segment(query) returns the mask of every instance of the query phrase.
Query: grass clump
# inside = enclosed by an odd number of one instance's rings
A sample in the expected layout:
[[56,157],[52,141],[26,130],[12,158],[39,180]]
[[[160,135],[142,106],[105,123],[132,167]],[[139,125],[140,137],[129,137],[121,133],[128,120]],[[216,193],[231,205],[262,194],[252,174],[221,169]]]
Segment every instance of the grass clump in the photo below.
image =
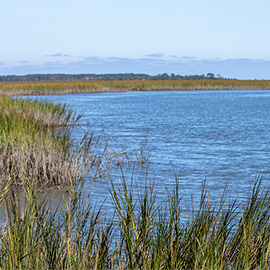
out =
[[1,269],[107,269],[111,266],[111,262],[109,254],[109,246],[111,235],[111,224],[100,226],[101,214],[101,210],[96,211],[92,210],[89,203],[82,204],[81,194],[79,190],[74,190],[65,195],[60,206],[60,210],[54,210],[44,202],[40,202],[37,198],[37,194],[36,190],[31,183],[24,182],[25,199],[26,201],[22,211],[14,191],[10,197],[4,199],[6,212],[6,222],[2,227],[2,231],[0,243],[0,265]]
[[71,130],[80,118],[73,113],[64,106],[58,104],[48,103],[40,103],[36,101],[16,99],[0,96],[0,163],[1,179],[2,185],[12,180],[15,185],[22,185],[24,178],[33,183],[37,183],[44,186],[49,185],[58,185],[76,178],[79,176],[79,155],[75,154],[75,145],[70,135]]
[[180,186],[176,178],[174,191],[168,194],[167,199],[162,202],[157,202],[157,194],[153,183],[147,182],[142,193],[137,193],[134,179],[129,186],[123,177],[121,185],[110,184],[111,199],[114,206],[115,214],[113,219],[106,219],[105,208],[92,208],[91,196],[84,198],[81,193],[83,186],[72,189],[65,193],[58,209],[53,210],[47,203],[38,201],[36,190],[30,183],[24,182],[26,204],[21,212],[15,193],[11,196],[4,198],[6,213],[6,223],[2,225],[0,244],[0,268],[5,269],[269,269],[270,265],[269,250],[270,222],[270,203],[268,193],[260,188],[260,180],[255,183],[253,192],[247,201],[239,204],[234,201],[226,203],[225,192],[218,205],[212,206],[209,199],[209,192],[202,186],[202,195],[199,209],[186,212],[181,209],[182,197],[180,193]]
[[117,227],[120,232],[119,248],[118,253],[125,258],[123,269],[269,269],[270,265],[269,251],[270,247],[270,199],[267,191],[263,191],[261,187],[261,179],[256,182],[250,198],[242,204],[237,204],[236,200],[230,203],[226,203],[226,190],[220,201],[219,205],[212,206],[210,202],[210,191],[205,190],[205,181],[202,187],[202,194],[199,209],[191,211],[189,215],[182,210],[179,184],[177,179],[172,194],[168,193],[168,199],[162,203],[157,204],[155,190],[151,184],[145,187],[145,192],[136,199],[132,194],[133,186],[128,189],[123,177],[123,186],[117,188],[112,185],[112,198],[117,217]]

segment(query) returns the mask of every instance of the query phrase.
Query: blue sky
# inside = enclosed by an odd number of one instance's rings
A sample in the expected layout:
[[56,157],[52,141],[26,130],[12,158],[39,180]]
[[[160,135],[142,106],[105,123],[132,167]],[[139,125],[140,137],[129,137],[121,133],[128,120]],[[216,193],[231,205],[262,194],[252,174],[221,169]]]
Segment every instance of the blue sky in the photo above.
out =
[[223,76],[244,79],[270,79],[270,0],[264,0],[156,0],[1,0],[0,7],[0,74],[59,73],[146,73],[150,74],[171,73],[184,75],[188,74],[205,74],[209,72]]

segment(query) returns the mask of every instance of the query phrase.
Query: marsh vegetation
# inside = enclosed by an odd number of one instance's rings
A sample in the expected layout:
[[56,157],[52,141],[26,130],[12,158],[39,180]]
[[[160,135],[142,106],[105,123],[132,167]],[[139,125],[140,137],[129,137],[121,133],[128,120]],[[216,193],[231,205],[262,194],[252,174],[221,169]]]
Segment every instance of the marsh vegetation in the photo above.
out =
[[269,252],[270,230],[269,221],[269,197],[267,192],[262,190],[258,181],[254,187],[253,192],[248,200],[239,206],[235,201],[227,202],[225,193],[218,206],[211,206],[208,192],[202,185],[202,195],[199,209],[192,211],[192,200],[190,204],[190,211],[182,211],[181,202],[180,187],[176,179],[174,192],[168,196],[164,202],[157,204],[154,184],[146,180],[145,191],[141,194],[134,195],[133,191],[137,185],[127,185],[123,179],[122,185],[110,184],[111,200],[115,210],[115,216],[111,219],[106,218],[106,209],[100,208],[94,209],[95,202],[91,201],[91,197],[83,199],[80,188],[70,189],[57,210],[53,210],[48,203],[39,201],[34,187],[25,183],[24,187],[26,194],[27,203],[21,213],[16,196],[4,198],[6,213],[6,222],[1,226],[0,265],[2,269],[268,269],[270,265]]
[[41,186],[52,185],[59,185],[80,178],[80,170],[79,162],[81,153],[78,152],[70,136],[70,131],[80,117],[75,115],[72,111],[63,106],[50,103],[40,103],[36,101],[9,98],[0,96],[0,106],[1,110],[0,117],[0,142],[1,146],[0,150],[1,162],[0,160],[1,180],[1,184],[5,185],[11,182],[16,185],[22,185],[25,178],[32,184],[37,184]]
[[7,82],[0,82],[0,93],[7,95],[40,95],[61,94],[84,93],[115,92],[140,91],[154,91],[199,90],[254,90],[258,89],[263,90],[270,89],[270,81],[266,80],[224,80],[221,79],[217,80],[146,80],[134,81],[130,80],[122,81],[33,81],[29,82],[25,81]]
[[[97,144],[88,133],[79,144],[72,139],[71,132],[80,117],[66,107],[52,103],[40,103],[35,101],[1,97],[0,102],[1,177],[2,191],[1,201],[4,206],[6,215],[5,222],[1,224],[0,253],[0,268],[5,269],[187,269],[268,269],[270,265],[270,200],[268,190],[261,187],[261,179],[257,180],[249,197],[241,202],[226,198],[226,188],[218,204],[211,204],[210,192],[204,180],[202,184],[200,205],[196,209],[191,198],[188,211],[182,207],[183,194],[177,176],[172,193],[168,190],[166,199],[161,202],[157,199],[157,192],[154,181],[150,180],[146,174],[143,192],[138,192],[136,177],[132,177],[131,181],[126,181],[123,165],[132,163],[125,152],[117,153],[109,150],[106,146],[99,155],[93,147]],[[111,218],[106,215],[106,208],[102,206],[96,208],[90,192],[86,198],[83,194],[85,176],[90,172],[96,180],[103,175],[99,170],[109,169],[108,162],[114,162],[121,172],[121,181],[117,184],[112,177],[107,180],[110,193],[110,201],[114,209],[114,214]],[[66,185],[62,200],[56,209],[45,200],[40,200],[38,192],[41,188]],[[136,156],[134,167],[148,161],[144,153],[145,146],[143,144],[141,150]],[[24,191],[26,204],[22,208],[16,194],[17,185]]]

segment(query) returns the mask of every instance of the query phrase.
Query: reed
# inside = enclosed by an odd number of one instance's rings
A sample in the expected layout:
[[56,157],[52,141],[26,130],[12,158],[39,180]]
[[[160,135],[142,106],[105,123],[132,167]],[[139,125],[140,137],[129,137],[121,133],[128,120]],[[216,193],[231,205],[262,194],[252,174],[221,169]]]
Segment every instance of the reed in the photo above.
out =
[[37,187],[33,187],[32,183],[25,181],[23,187],[25,191],[26,202],[22,211],[14,192],[4,198],[6,213],[6,223],[2,225],[0,244],[0,268],[5,269],[269,269],[270,265],[269,251],[270,231],[269,221],[270,215],[270,202],[268,192],[260,187],[260,179],[255,183],[253,192],[248,200],[239,204],[234,201],[227,203],[225,191],[218,205],[212,206],[209,195],[210,190],[206,190],[203,181],[201,201],[198,209],[190,209],[189,214],[181,209],[182,199],[181,188],[176,177],[174,192],[168,193],[167,200],[157,203],[157,195],[154,184],[147,180],[143,193],[138,193],[135,179],[128,185],[123,175],[121,184],[115,185],[112,180],[110,189],[112,202],[115,210],[114,220],[108,220],[103,208],[95,209],[90,195],[83,199],[82,195],[83,183],[64,194],[58,208],[54,210],[44,201],[38,200]]
[[2,227],[2,233],[0,243],[0,265],[1,269],[108,269],[111,265],[109,247],[111,235],[111,224],[100,226],[101,214],[99,208],[95,213],[91,208],[89,203],[82,204],[80,189],[69,191],[68,195],[64,196],[59,210],[54,210],[48,205],[44,201],[40,202],[37,198],[37,192],[31,183],[24,181],[24,187],[26,203],[22,211],[19,210],[19,204],[14,191],[11,196],[5,198],[6,222]]

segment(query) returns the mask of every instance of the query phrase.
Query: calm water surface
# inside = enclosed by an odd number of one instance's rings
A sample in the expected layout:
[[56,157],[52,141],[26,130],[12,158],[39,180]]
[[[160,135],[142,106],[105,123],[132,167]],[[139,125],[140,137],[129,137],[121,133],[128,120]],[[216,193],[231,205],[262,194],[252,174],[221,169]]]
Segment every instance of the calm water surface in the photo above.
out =
[[[81,121],[81,125],[74,135],[78,140],[87,129],[97,136],[105,132],[110,147],[116,151],[124,149],[131,153],[142,145],[147,138],[146,153],[151,154],[148,176],[155,181],[159,199],[161,200],[166,197],[166,186],[170,191],[174,183],[175,173],[179,177],[181,185],[181,194],[186,195],[193,194],[195,201],[199,201],[202,181],[206,178],[211,187],[211,197],[213,201],[218,201],[227,183],[230,197],[245,198],[249,193],[256,178],[263,175],[263,185],[268,187],[270,178],[270,91],[260,91],[230,91],[140,92],[89,94],[58,96],[43,96],[38,98],[42,100],[47,99],[67,104],[71,108],[84,115]],[[108,197],[107,184],[103,182],[86,184],[86,189],[92,188],[97,200],[102,201]],[[140,166],[135,171],[136,178],[139,184],[144,185],[146,172],[145,166]],[[120,174],[117,170],[112,174],[113,181],[119,181]]]

